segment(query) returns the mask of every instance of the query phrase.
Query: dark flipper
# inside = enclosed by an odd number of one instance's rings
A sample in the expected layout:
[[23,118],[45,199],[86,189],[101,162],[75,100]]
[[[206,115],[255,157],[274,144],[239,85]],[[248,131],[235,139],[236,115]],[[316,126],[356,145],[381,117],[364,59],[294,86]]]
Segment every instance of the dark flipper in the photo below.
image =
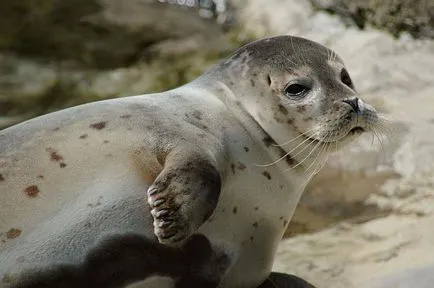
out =
[[149,189],[147,193],[148,197],[148,202],[151,208],[151,213],[154,219],[154,232],[160,243],[167,244],[174,244],[179,243],[185,240],[205,222],[211,215],[216,207],[220,192],[221,186],[221,182],[220,175],[213,162],[205,153],[191,149],[179,148],[169,153],[165,159],[163,169]]
[[273,271],[270,275],[258,288],[315,288],[315,286],[296,276],[289,274],[274,272]]

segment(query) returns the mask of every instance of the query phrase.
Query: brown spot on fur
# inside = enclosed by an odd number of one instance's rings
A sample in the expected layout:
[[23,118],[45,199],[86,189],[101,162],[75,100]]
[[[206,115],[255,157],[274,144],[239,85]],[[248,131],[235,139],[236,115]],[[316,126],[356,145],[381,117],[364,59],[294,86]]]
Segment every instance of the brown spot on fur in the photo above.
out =
[[104,141],[102,142],[106,144],[110,142],[108,140],[104,140]]
[[100,130],[104,129],[106,126],[107,122],[103,121],[101,122],[94,123],[89,125],[89,127],[93,129]]
[[293,158],[289,155],[288,154],[285,158],[285,160],[289,166],[293,167],[294,166],[298,164],[298,162]]
[[238,163],[237,168],[242,171],[243,169],[244,171],[246,167],[243,163],[239,162]]
[[58,127],[55,128],[51,130],[54,131],[54,132],[60,130],[60,128]]
[[294,119],[287,119],[287,124],[288,124],[292,125],[294,121]]
[[65,163],[61,162],[59,165],[60,168],[64,168],[68,165]]
[[80,139],[84,139],[88,137],[88,135],[86,134],[84,134],[79,137]]
[[235,175],[235,164],[231,164],[231,170],[234,175]]
[[285,121],[280,118],[280,115],[277,114],[277,112],[275,112],[273,116],[273,117],[278,123],[282,123]]
[[200,120],[202,120],[202,112],[197,110],[195,110],[194,112],[193,110],[192,116],[197,119]]
[[49,154],[50,152],[50,159],[53,161],[59,162],[59,161],[63,160],[63,156],[62,156],[59,154],[58,154],[57,150],[56,150],[52,148],[46,148],[46,150]]
[[268,136],[264,138],[263,137],[263,142],[266,146],[267,147],[268,147],[275,143],[273,139],[269,136]]
[[280,112],[284,114],[284,115],[288,115],[288,110],[281,104],[279,104],[278,107]]
[[314,119],[311,117],[306,117],[302,119],[306,122],[312,121]]
[[120,118],[124,119],[128,119],[132,117],[131,115],[127,114],[125,115],[121,115]]
[[245,146],[244,147],[245,152],[249,152],[249,148]]
[[258,222],[255,222],[251,225],[255,228],[259,227],[258,226]]
[[232,214],[237,214],[237,207],[236,206],[234,207],[232,212],[234,213]]
[[1,174],[0,175],[0,182],[5,180],[4,176]]
[[280,215],[279,220],[283,220],[284,218],[285,217],[281,216]]
[[9,229],[6,233],[6,237],[9,239],[14,239],[20,236],[22,232],[20,229],[13,228]]
[[259,210],[259,206],[255,206],[254,209],[255,211]]
[[42,179],[45,177],[42,175],[38,175],[37,178]]
[[250,79],[251,86],[254,87],[255,87],[255,83],[253,79]]
[[28,196],[34,198],[32,197],[36,197],[39,193],[40,191],[37,185],[32,185],[24,189],[24,193]]
[[253,243],[254,237],[252,235],[250,238],[250,242],[251,240]]
[[285,220],[283,222],[283,226],[286,227],[286,226],[288,222],[289,221]]
[[298,106],[297,107],[297,112],[302,113],[306,111],[306,106],[304,105],[300,105]]
[[265,171],[261,174],[264,176],[269,180],[271,180],[271,176],[269,172],[267,171]]

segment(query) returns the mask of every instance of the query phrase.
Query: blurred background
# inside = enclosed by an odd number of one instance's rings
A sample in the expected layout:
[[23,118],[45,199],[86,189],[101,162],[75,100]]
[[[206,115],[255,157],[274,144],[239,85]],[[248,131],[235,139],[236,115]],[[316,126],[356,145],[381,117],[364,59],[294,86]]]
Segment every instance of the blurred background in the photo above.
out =
[[434,125],[434,0],[428,0],[127,0],[0,0],[0,129],[42,114],[91,101],[163,91],[179,86],[195,78],[211,65],[245,43],[267,36],[290,34],[315,40],[335,50],[344,60],[360,94],[390,120],[385,136],[365,137],[344,151],[331,157],[327,166],[313,180],[302,199],[279,250],[276,269],[297,274],[322,287],[362,287],[373,278],[418,266],[431,265],[434,247]]

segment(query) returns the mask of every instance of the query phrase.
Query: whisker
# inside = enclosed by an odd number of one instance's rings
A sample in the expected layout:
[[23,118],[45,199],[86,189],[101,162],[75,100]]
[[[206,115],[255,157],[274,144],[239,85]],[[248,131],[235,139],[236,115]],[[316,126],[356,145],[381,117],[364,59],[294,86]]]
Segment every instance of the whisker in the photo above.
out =
[[[314,175],[319,172],[320,168],[319,170],[315,168],[317,167],[321,167],[321,159],[323,156],[324,152],[328,151],[327,150],[326,148],[327,144],[324,144],[321,149],[320,153],[317,154],[317,156],[313,162],[306,168],[306,172],[308,172],[312,166],[312,173],[310,173],[307,179],[307,181],[311,181],[310,180]],[[318,170],[318,172],[316,171]]]
[[317,147],[321,145],[323,143],[320,141],[318,141],[314,148],[310,151],[306,157],[304,158],[298,163],[294,166],[291,168],[294,169],[306,161],[311,154],[317,149]]
[[291,60],[283,54],[280,55],[292,64],[294,65],[298,65],[293,61]]
[[[294,138],[284,143],[280,144],[272,144],[273,146],[280,147],[287,145],[298,139],[302,137],[307,137],[305,136],[310,134],[309,133],[317,129],[317,127],[315,127],[302,134],[301,134]],[[308,136],[309,137],[315,136],[313,135],[315,134]]]
[[383,153],[383,156],[385,159],[386,155],[386,151],[384,147],[383,142],[379,136],[376,131],[376,129],[372,129],[372,131],[377,138],[379,142]]
[[301,152],[305,150],[309,145],[315,141],[314,139],[306,138],[304,141],[299,144],[294,148],[290,151],[286,153],[281,157],[274,161],[268,164],[255,164],[256,166],[263,167],[268,167],[278,163],[280,161],[284,159],[288,156],[296,149],[307,141],[311,140],[311,142],[304,147],[300,152],[293,156],[294,157],[300,153]]
[[[328,142],[319,141],[318,142],[305,158],[294,166],[291,168],[294,169],[298,166],[304,163],[313,152],[319,147],[321,147],[320,149],[320,153],[317,154],[315,158],[312,162],[306,170],[305,168],[306,172],[312,164],[313,163],[318,159],[318,157],[322,152],[322,150],[321,150],[327,143]],[[328,139],[329,138],[331,134],[329,132],[324,138],[324,139]]]

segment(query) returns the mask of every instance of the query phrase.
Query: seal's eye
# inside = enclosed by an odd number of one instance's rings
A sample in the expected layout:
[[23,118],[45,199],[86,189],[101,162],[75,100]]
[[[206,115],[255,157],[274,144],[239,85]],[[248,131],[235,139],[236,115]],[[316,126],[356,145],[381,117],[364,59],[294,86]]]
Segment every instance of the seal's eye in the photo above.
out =
[[309,89],[309,88],[301,84],[289,84],[285,89],[285,93],[288,97],[299,98],[303,96]]
[[341,71],[340,75],[341,79],[342,82],[346,85],[351,88],[353,88],[353,84],[348,72],[347,71],[344,67]]

